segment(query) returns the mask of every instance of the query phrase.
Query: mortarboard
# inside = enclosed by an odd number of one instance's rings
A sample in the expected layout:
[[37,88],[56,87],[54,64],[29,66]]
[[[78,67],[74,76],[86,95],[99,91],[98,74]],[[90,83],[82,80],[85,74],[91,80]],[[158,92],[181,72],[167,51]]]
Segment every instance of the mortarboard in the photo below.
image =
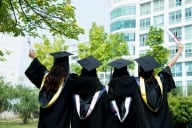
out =
[[64,51],[60,51],[58,52],[50,53],[50,55],[54,57],[54,61],[57,63],[63,63],[64,61],[68,61],[68,56],[73,55],[74,54]]
[[154,69],[158,67],[160,67],[160,65],[155,59],[155,58],[149,55],[142,57],[135,59],[135,60],[145,72],[147,72]]
[[60,51],[58,52],[50,53],[50,55],[51,55],[56,59],[57,59],[70,56],[70,55],[74,55],[73,54],[65,51]]
[[77,61],[80,65],[88,71],[90,71],[96,68],[101,65],[101,62],[96,59],[95,57],[91,56],[88,57]]
[[117,69],[120,69],[127,66],[127,65],[131,64],[131,61],[130,61],[123,59],[118,59],[114,61],[113,61],[108,64],[109,65]]

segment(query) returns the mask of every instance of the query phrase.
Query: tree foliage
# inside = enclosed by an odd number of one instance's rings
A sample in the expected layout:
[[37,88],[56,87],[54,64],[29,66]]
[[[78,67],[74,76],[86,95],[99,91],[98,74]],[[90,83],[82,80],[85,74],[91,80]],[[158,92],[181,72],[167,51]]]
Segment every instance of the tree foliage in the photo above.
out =
[[[151,26],[149,31],[146,43],[149,47],[151,49],[147,50],[146,54],[149,55],[153,56],[158,62],[162,67],[167,63],[168,59],[170,53],[169,50],[162,45],[163,43],[163,30],[160,28],[156,28],[152,26]],[[154,71],[157,72],[161,69],[159,68],[158,68]]]
[[57,36],[53,41],[52,43],[46,36],[43,36],[42,40],[44,40],[40,43],[35,43],[34,45],[36,52],[37,55],[39,60],[40,60],[49,70],[53,63],[53,57],[49,55],[51,54],[49,53],[55,52],[68,50],[66,49],[68,48],[66,44],[65,46],[65,42],[64,40],[61,36]]
[[0,112],[2,112],[6,110],[8,110],[8,108],[10,105],[9,100],[11,97],[11,92],[10,94],[11,86],[10,88],[11,84],[6,82],[5,82],[3,77],[1,75],[0,77]]
[[18,101],[14,106],[14,111],[23,119],[23,123],[26,124],[27,124],[29,119],[34,118],[32,117],[36,115],[37,114],[38,116],[39,110],[39,105],[37,101],[38,97],[38,93],[37,93],[38,91],[34,89],[31,89],[27,87],[21,85],[17,85],[15,89],[16,100]]
[[28,123],[28,121],[31,117],[32,119],[32,115],[38,114],[39,108],[38,102],[37,101],[38,91],[34,89],[29,88],[21,85],[16,85],[14,88],[13,84],[6,82],[5,82],[3,77],[0,77],[0,113],[4,111],[14,111],[17,115],[18,113],[23,120],[23,123]]
[[38,36],[39,34],[37,30],[42,29],[49,31],[52,35],[62,35],[68,38],[77,39],[79,34],[83,33],[83,29],[77,25],[77,22],[75,16],[75,12],[74,14],[75,7],[71,5],[69,0],[33,0],[0,0],[0,18],[1,16],[0,25],[0,32],[13,34],[15,36],[26,36],[24,35],[28,34],[31,36]]
[[192,96],[185,97],[177,95],[178,96],[173,95],[169,95],[169,100],[168,98],[170,109],[170,110],[173,116],[173,120],[174,122],[175,128],[187,127],[187,126],[191,121],[192,123]]
[[[91,29],[89,31],[89,42],[87,43],[81,42],[83,43],[79,43],[78,48],[78,55],[80,59],[87,57],[91,55],[92,55],[102,62],[102,67],[101,65],[98,69],[101,71],[106,71],[107,69],[107,63],[111,60],[115,58],[119,58],[123,55],[128,55],[128,47],[126,42],[122,34],[112,34],[108,35],[105,31],[103,26],[97,26],[97,24],[93,22],[92,25]],[[73,66],[73,70],[74,68],[74,67],[80,71],[80,68]]]

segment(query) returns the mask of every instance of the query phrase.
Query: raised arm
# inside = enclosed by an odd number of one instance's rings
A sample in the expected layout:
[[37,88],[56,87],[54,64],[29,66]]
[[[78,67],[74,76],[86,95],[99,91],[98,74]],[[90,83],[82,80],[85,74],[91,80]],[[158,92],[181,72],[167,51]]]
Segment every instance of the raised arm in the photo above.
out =
[[176,53],[170,60],[168,64],[169,67],[171,68],[177,61],[183,50],[183,46],[184,47],[182,43],[180,43],[182,42],[178,43],[177,47],[178,49]]
[[32,49],[30,50],[29,51],[29,57],[33,59],[36,58],[36,54],[34,50]]
[[36,56],[35,51],[31,49],[30,51],[29,49],[29,53],[28,56],[33,59],[33,60],[29,66],[25,71],[25,74],[32,83],[38,88],[40,88],[42,80],[46,72],[48,72],[48,71],[45,66],[41,64],[41,63]]

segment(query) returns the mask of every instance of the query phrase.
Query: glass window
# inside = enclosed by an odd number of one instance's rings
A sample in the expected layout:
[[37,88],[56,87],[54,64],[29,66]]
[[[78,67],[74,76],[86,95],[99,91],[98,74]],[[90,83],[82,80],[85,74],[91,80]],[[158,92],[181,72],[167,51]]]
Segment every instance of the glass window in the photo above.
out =
[[124,33],[124,37],[126,41],[135,41],[135,33]]
[[120,16],[131,15],[135,15],[136,13],[136,7],[134,6],[122,6],[124,7],[120,7],[116,9],[111,12],[111,19],[113,19]]
[[176,86],[182,86],[182,81],[175,81]]
[[164,15],[160,15],[156,16],[153,18],[154,26],[158,27],[162,27],[164,24]]
[[192,25],[187,25],[189,26],[185,26],[185,38],[186,40],[191,39],[192,39]]
[[188,80],[187,83],[187,85],[188,95],[192,95],[192,80]]
[[139,45],[142,46],[146,46],[147,34],[142,34],[144,35],[140,35],[140,41]]
[[164,10],[164,0],[154,0],[154,12],[156,12]]
[[190,62],[186,62],[186,70],[187,76],[192,76],[192,61]]
[[192,0],[185,0],[185,4],[187,4],[192,3]]
[[192,57],[192,43],[187,43],[189,44],[185,44],[185,57]]
[[169,47],[170,51],[170,55],[171,59],[176,53],[176,49],[177,50],[176,46],[171,46],[173,47]]
[[182,6],[182,0],[169,0],[169,8],[178,7],[178,6]]
[[[177,27],[179,28],[170,29],[170,31],[179,39],[177,40],[182,40],[182,31],[181,27]],[[170,42],[174,42],[174,41],[169,35],[169,40]]]
[[169,24],[177,23],[181,22],[182,16],[181,14],[181,10],[177,11],[171,12],[169,14]]
[[185,19],[188,20],[192,19],[192,7],[190,8],[186,8],[185,11]]
[[125,28],[135,28],[135,22],[137,21],[133,20],[121,20],[123,21],[118,21],[113,23],[112,25],[111,23],[110,31],[113,32],[113,31]]
[[145,30],[149,29],[151,22],[150,23],[150,18],[144,18],[146,19],[141,19],[140,22],[140,28],[141,30]]
[[182,76],[182,63],[176,63],[172,68],[172,73],[173,77]]
[[140,7],[140,15],[142,16],[143,15],[147,15],[151,13],[151,3],[149,2],[147,3],[141,4]]
[[148,50],[140,50],[139,55],[140,56],[145,56],[147,51]]

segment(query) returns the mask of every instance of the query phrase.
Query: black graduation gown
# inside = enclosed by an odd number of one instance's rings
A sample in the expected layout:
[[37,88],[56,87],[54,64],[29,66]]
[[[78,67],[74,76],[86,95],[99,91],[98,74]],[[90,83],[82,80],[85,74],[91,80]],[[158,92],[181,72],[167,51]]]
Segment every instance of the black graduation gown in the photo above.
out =
[[[163,94],[162,96],[161,93],[157,91],[157,93],[161,94],[156,96],[160,96],[162,100],[160,105],[160,108],[155,112],[149,109],[143,100],[141,96],[141,94],[136,97],[137,101],[135,105],[136,109],[135,114],[136,112],[136,122],[137,128],[173,128],[172,117],[171,112],[170,114],[167,98],[167,93],[173,88],[175,88],[175,84],[172,76],[171,71],[169,67],[165,67],[159,74],[159,76],[160,76],[163,88]],[[148,93],[147,98],[148,100],[153,95],[154,91],[151,91],[155,88],[151,89],[153,87],[158,87],[156,86],[150,86],[150,88],[149,85],[144,87],[146,87],[146,93]],[[140,94],[140,84],[138,87],[139,92]],[[158,103],[159,98],[154,101]],[[159,88],[158,90],[160,91]],[[138,110],[140,111],[137,111]]]
[[[107,117],[105,124],[106,125],[105,128],[134,128],[136,121],[135,123],[134,104],[135,100],[134,96],[136,91],[137,91],[137,85],[136,81],[134,77],[125,77],[121,78],[115,78],[110,81],[109,86],[108,96],[109,98],[109,106]],[[128,114],[126,115],[124,120],[121,120],[123,116],[121,116],[121,118],[117,116],[117,110],[115,110],[113,104],[112,106],[112,101],[114,101],[115,99],[117,106],[118,104],[118,100],[120,100],[122,97],[125,102],[125,98],[130,98],[131,100],[129,108]],[[114,97],[118,97],[118,99],[117,99]],[[120,110],[120,106],[118,109]]]
[[[105,128],[104,125],[106,118],[105,114],[107,110],[106,111],[107,100],[106,98],[107,94],[105,89],[103,85],[99,85],[100,83],[97,84],[96,81],[97,81],[96,78],[84,77],[78,77],[80,78],[76,81],[74,82],[77,84],[72,84],[73,86],[72,90],[73,90],[74,105],[73,106],[73,112],[71,120],[71,128]],[[98,95],[97,101],[91,113],[86,117],[87,111],[89,110],[90,104],[91,103],[96,92],[99,92],[99,97]],[[77,109],[78,109],[77,104],[80,103],[80,110],[83,109],[86,111],[82,113],[81,114],[81,110],[79,113]],[[76,97],[74,96],[79,96],[79,98],[85,100],[82,102],[76,102]],[[84,115],[84,116],[81,115],[85,114]],[[87,106],[89,107],[86,107]]]
[[[69,88],[71,83],[72,77],[70,76],[65,84],[63,89],[57,100],[54,103],[54,104],[47,108],[40,107],[39,119],[38,124],[38,128],[69,128],[70,124],[71,109],[72,103],[72,96]],[[35,58],[25,72],[26,75],[33,84],[38,88],[40,88],[40,87],[44,74],[49,71],[41,64],[37,58]]]

